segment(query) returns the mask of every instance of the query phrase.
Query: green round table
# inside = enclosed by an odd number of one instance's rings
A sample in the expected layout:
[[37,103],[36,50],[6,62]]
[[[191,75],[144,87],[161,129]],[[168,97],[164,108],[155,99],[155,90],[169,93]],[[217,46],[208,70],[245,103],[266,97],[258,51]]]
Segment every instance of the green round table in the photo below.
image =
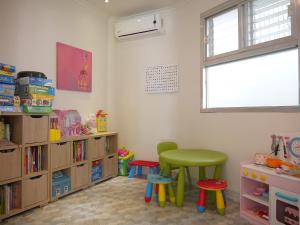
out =
[[176,198],[176,202],[177,206],[182,207],[184,200],[184,188],[185,178],[184,167],[199,167],[199,180],[206,179],[205,171],[205,167],[210,166],[215,166],[214,177],[216,179],[221,179],[222,165],[226,162],[227,158],[226,154],[216,151],[204,149],[177,149],[175,150],[171,150],[160,153],[161,160],[162,158],[166,164],[166,167],[164,171],[164,175],[170,175],[171,171],[169,166],[174,165],[179,166],[179,173],[178,178]]

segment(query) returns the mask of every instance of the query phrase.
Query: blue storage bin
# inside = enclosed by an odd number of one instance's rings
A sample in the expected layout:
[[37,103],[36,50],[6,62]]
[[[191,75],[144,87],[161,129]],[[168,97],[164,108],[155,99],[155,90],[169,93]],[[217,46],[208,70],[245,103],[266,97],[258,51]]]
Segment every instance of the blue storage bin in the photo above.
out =
[[61,171],[60,171],[53,173],[52,184],[52,197],[58,197],[63,195],[67,193],[71,190],[71,180],[69,176],[65,174]]

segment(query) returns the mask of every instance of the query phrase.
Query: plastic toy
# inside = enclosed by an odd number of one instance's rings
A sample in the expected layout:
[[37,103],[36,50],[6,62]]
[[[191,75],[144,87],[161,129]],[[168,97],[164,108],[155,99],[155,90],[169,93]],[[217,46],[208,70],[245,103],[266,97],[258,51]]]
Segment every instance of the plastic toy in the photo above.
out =
[[126,150],[124,147],[123,149],[119,149],[117,150],[118,156],[118,167],[119,175],[122,176],[127,176],[129,171],[130,171],[131,167],[129,165],[130,162],[134,160],[134,152]]
[[81,119],[80,115],[77,110],[53,110],[53,113],[55,113],[58,119],[58,129],[60,129],[61,133],[61,137],[76,136],[82,135],[81,134]]
[[96,114],[97,128],[97,132],[106,132],[107,130],[107,116],[108,114],[102,110],[98,110]]

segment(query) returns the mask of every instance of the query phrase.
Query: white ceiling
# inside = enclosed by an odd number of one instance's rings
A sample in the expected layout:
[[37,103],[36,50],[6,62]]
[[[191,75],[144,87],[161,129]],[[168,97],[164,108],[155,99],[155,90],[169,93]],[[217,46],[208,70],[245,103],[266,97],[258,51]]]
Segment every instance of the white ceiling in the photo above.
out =
[[153,10],[170,6],[177,2],[183,0],[109,0],[109,3],[105,3],[104,0],[85,0],[100,9],[113,16],[126,16],[143,12]]

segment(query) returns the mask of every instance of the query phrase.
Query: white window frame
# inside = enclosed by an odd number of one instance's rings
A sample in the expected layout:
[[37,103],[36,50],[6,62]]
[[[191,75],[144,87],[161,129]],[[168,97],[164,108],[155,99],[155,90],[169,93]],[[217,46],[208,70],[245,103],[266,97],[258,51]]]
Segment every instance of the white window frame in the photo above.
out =
[[[300,32],[300,0],[291,0],[290,14],[291,16],[291,26],[292,34],[289,36],[274,40],[249,46],[246,45],[246,38],[244,38],[245,33],[245,25],[241,22],[244,15],[244,5],[251,0],[230,0],[201,14],[200,19],[201,24],[200,27],[201,31],[200,42],[201,43],[200,50],[200,69],[201,95],[200,106],[201,104],[200,112],[300,112]],[[298,106],[291,106],[259,107],[237,107],[215,108],[204,108],[203,96],[205,96],[205,87],[203,75],[204,76],[203,70],[206,67],[212,66],[262,55],[289,49],[298,47],[298,53],[299,57],[298,61],[299,73],[299,88],[298,92],[299,96],[299,101]],[[239,49],[237,50],[209,57],[206,56],[206,35],[206,19],[213,16],[223,13],[234,8],[237,8],[239,13]]]

